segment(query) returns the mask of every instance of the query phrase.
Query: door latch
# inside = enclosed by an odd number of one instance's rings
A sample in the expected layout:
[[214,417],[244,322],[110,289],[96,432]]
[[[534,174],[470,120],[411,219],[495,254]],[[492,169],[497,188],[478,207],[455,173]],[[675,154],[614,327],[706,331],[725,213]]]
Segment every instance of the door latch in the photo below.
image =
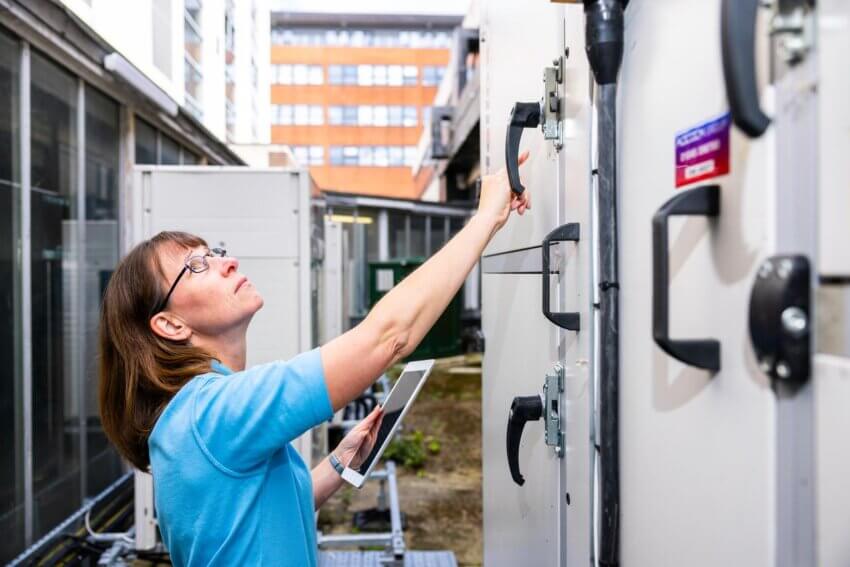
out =
[[558,91],[558,85],[563,82],[564,56],[553,60],[553,66],[544,68],[543,78],[544,86],[544,97],[538,102],[516,102],[511,110],[505,141],[505,162],[511,188],[516,194],[521,194],[524,190],[519,177],[518,154],[523,129],[541,127],[545,139],[553,141],[556,150],[560,150],[563,145],[561,114],[562,101]]
[[542,128],[544,139],[553,140],[556,150],[560,150],[563,144],[561,116],[561,98],[558,93],[558,85],[563,84],[563,56],[553,60],[553,66],[544,68],[544,96],[541,104]]
[[563,458],[564,452],[563,437],[563,433],[561,429],[561,417],[562,409],[560,405],[561,394],[564,390],[564,368],[560,363],[556,363],[553,367],[552,371],[546,374],[546,380],[544,385],[545,437],[546,444],[554,448],[555,453],[559,458]]
[[556,363],[551,372],[547,373],[543,389],[543,395],[527,396],[518,396],[513,399],[510,410],[507,427],[506,444],[508,464],[511,476],[518,486],[522,486],[525,480],[520,472],[519,463],[519,447],[525,424],[529,421],[538,421],[542,416],[545,424],[545,435],[544,440],[546,444],[553,447],[558,458],[564,458],[564,438],[561,429],[561,420],[562,410],[560,404],[560,398],[564,388],[564,369],[560,363]]

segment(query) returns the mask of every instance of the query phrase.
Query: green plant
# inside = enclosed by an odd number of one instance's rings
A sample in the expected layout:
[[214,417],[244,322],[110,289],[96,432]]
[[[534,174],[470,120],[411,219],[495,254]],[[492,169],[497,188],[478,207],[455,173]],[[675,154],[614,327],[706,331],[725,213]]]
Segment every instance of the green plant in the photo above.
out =
[[441,449],[441,444],[438,440],[431,436],[428,436],[425,440],[427,449],[430,454],[435,455],[440,453]]
[[425,465],[426,455],[424,444],[424,436],[421,431],[415,430],[411,434],[399,436],[393,440],[384,453],[385,458],[392,460],[407,468],[418,469]]

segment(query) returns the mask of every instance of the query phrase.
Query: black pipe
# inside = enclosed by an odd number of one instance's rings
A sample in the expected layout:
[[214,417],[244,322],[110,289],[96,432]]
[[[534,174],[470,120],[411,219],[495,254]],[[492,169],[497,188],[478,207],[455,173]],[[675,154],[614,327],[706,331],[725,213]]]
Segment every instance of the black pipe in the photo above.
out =
[[623,16],[624,2],[620,0],[584,0],[586,23],[586,53],[597,84],[598,161],[597,168],[599,255],[599,292],[600,356],[599,405],[600,418],[598,451],[600,477],[599,564],[608,567],[619,566],[619,403],[619,302],[616,149],[616,109],[617,77],[623,55]]

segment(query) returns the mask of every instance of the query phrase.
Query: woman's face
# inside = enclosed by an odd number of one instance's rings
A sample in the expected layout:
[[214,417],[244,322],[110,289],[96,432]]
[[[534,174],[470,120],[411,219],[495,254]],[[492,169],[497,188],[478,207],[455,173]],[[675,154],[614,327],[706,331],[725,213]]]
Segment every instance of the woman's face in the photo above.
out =
[[161,253],[161,262],[168,279],[166,290],[171,287],[190,257],[203,256],[209,267],[206,271],[195,273],[187,269],[175,287],[164,310],[179,316],[195,333],[210,336],[223,334],[240,326],[247,326],[253,316],[263,305],[263,298],[246,276],[238,271],[239,261],[234,257],[207,256],[209,250],[202,246],[190,251],[176,246],[164,249]]

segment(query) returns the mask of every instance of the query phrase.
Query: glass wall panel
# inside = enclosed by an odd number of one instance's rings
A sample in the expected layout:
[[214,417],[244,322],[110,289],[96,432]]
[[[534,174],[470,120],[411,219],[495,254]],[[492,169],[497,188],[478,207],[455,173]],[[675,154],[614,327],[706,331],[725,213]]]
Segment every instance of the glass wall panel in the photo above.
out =
[[425,216],[414,214],[411,215],[410,238],[410,249],[408,253],[411,256],[425,257],[426,253],[425,230]]
[[0,534],[0,563],[7,563],[24,548],[24,512],[22,441],[20,357],[16,337],[18,329],[16,314],[20,303],[17,294],[20,272],[15,253],[19,231],[19,105],[19,48],[17,43],[0,32]]
[[462,229],[466,222],[466,217],[449,217],[450,227],[450,232],[449,237],[452,238],[456,234]]
[[137,117],[135,120],[135,163],[141,165],[156,165],[158,161],[157,156],[157,145],[156,141],[157,133],[153,126],[142,120]]
[[75,309],[77,271],[74,238],[77,209],[75,205],[77,170],[77,79],[37,53],[33,53],[31,59],[31,190],[32,348],[33,386],[32,390],[34,487],[35,502],[34,535],[39,537],[81,506],[80,483],[79,404],[77,383],[74,379],[74,338],[79,314]]
[[432,216],[431,221],[429,247],[428,254],[432,255],[438,251],[445,242],[445,234],[444,230],[445,224],[445,217],[439,216]]
[[180,165],[180,146],[175,140],[161,133],[160,136],[161,141],[160,150],[160,165]]
[[85,264],[83,272],[84,318],[85,409],[87,440],[87,497],[96,495],[121,474],[121,462],[116,452],[108,442],[102,429],[99,416],[97,398],[97,340],[100,304],[106,284],[119,258],[118,204],[120,131],[119,126],[119,104],[89,86],[85,96],[86,209],[85,230]]
[[391,259],[403,258],[408,256],[406,244],[406,214],[390,211],[388,214],[388,227],[389,255]]

